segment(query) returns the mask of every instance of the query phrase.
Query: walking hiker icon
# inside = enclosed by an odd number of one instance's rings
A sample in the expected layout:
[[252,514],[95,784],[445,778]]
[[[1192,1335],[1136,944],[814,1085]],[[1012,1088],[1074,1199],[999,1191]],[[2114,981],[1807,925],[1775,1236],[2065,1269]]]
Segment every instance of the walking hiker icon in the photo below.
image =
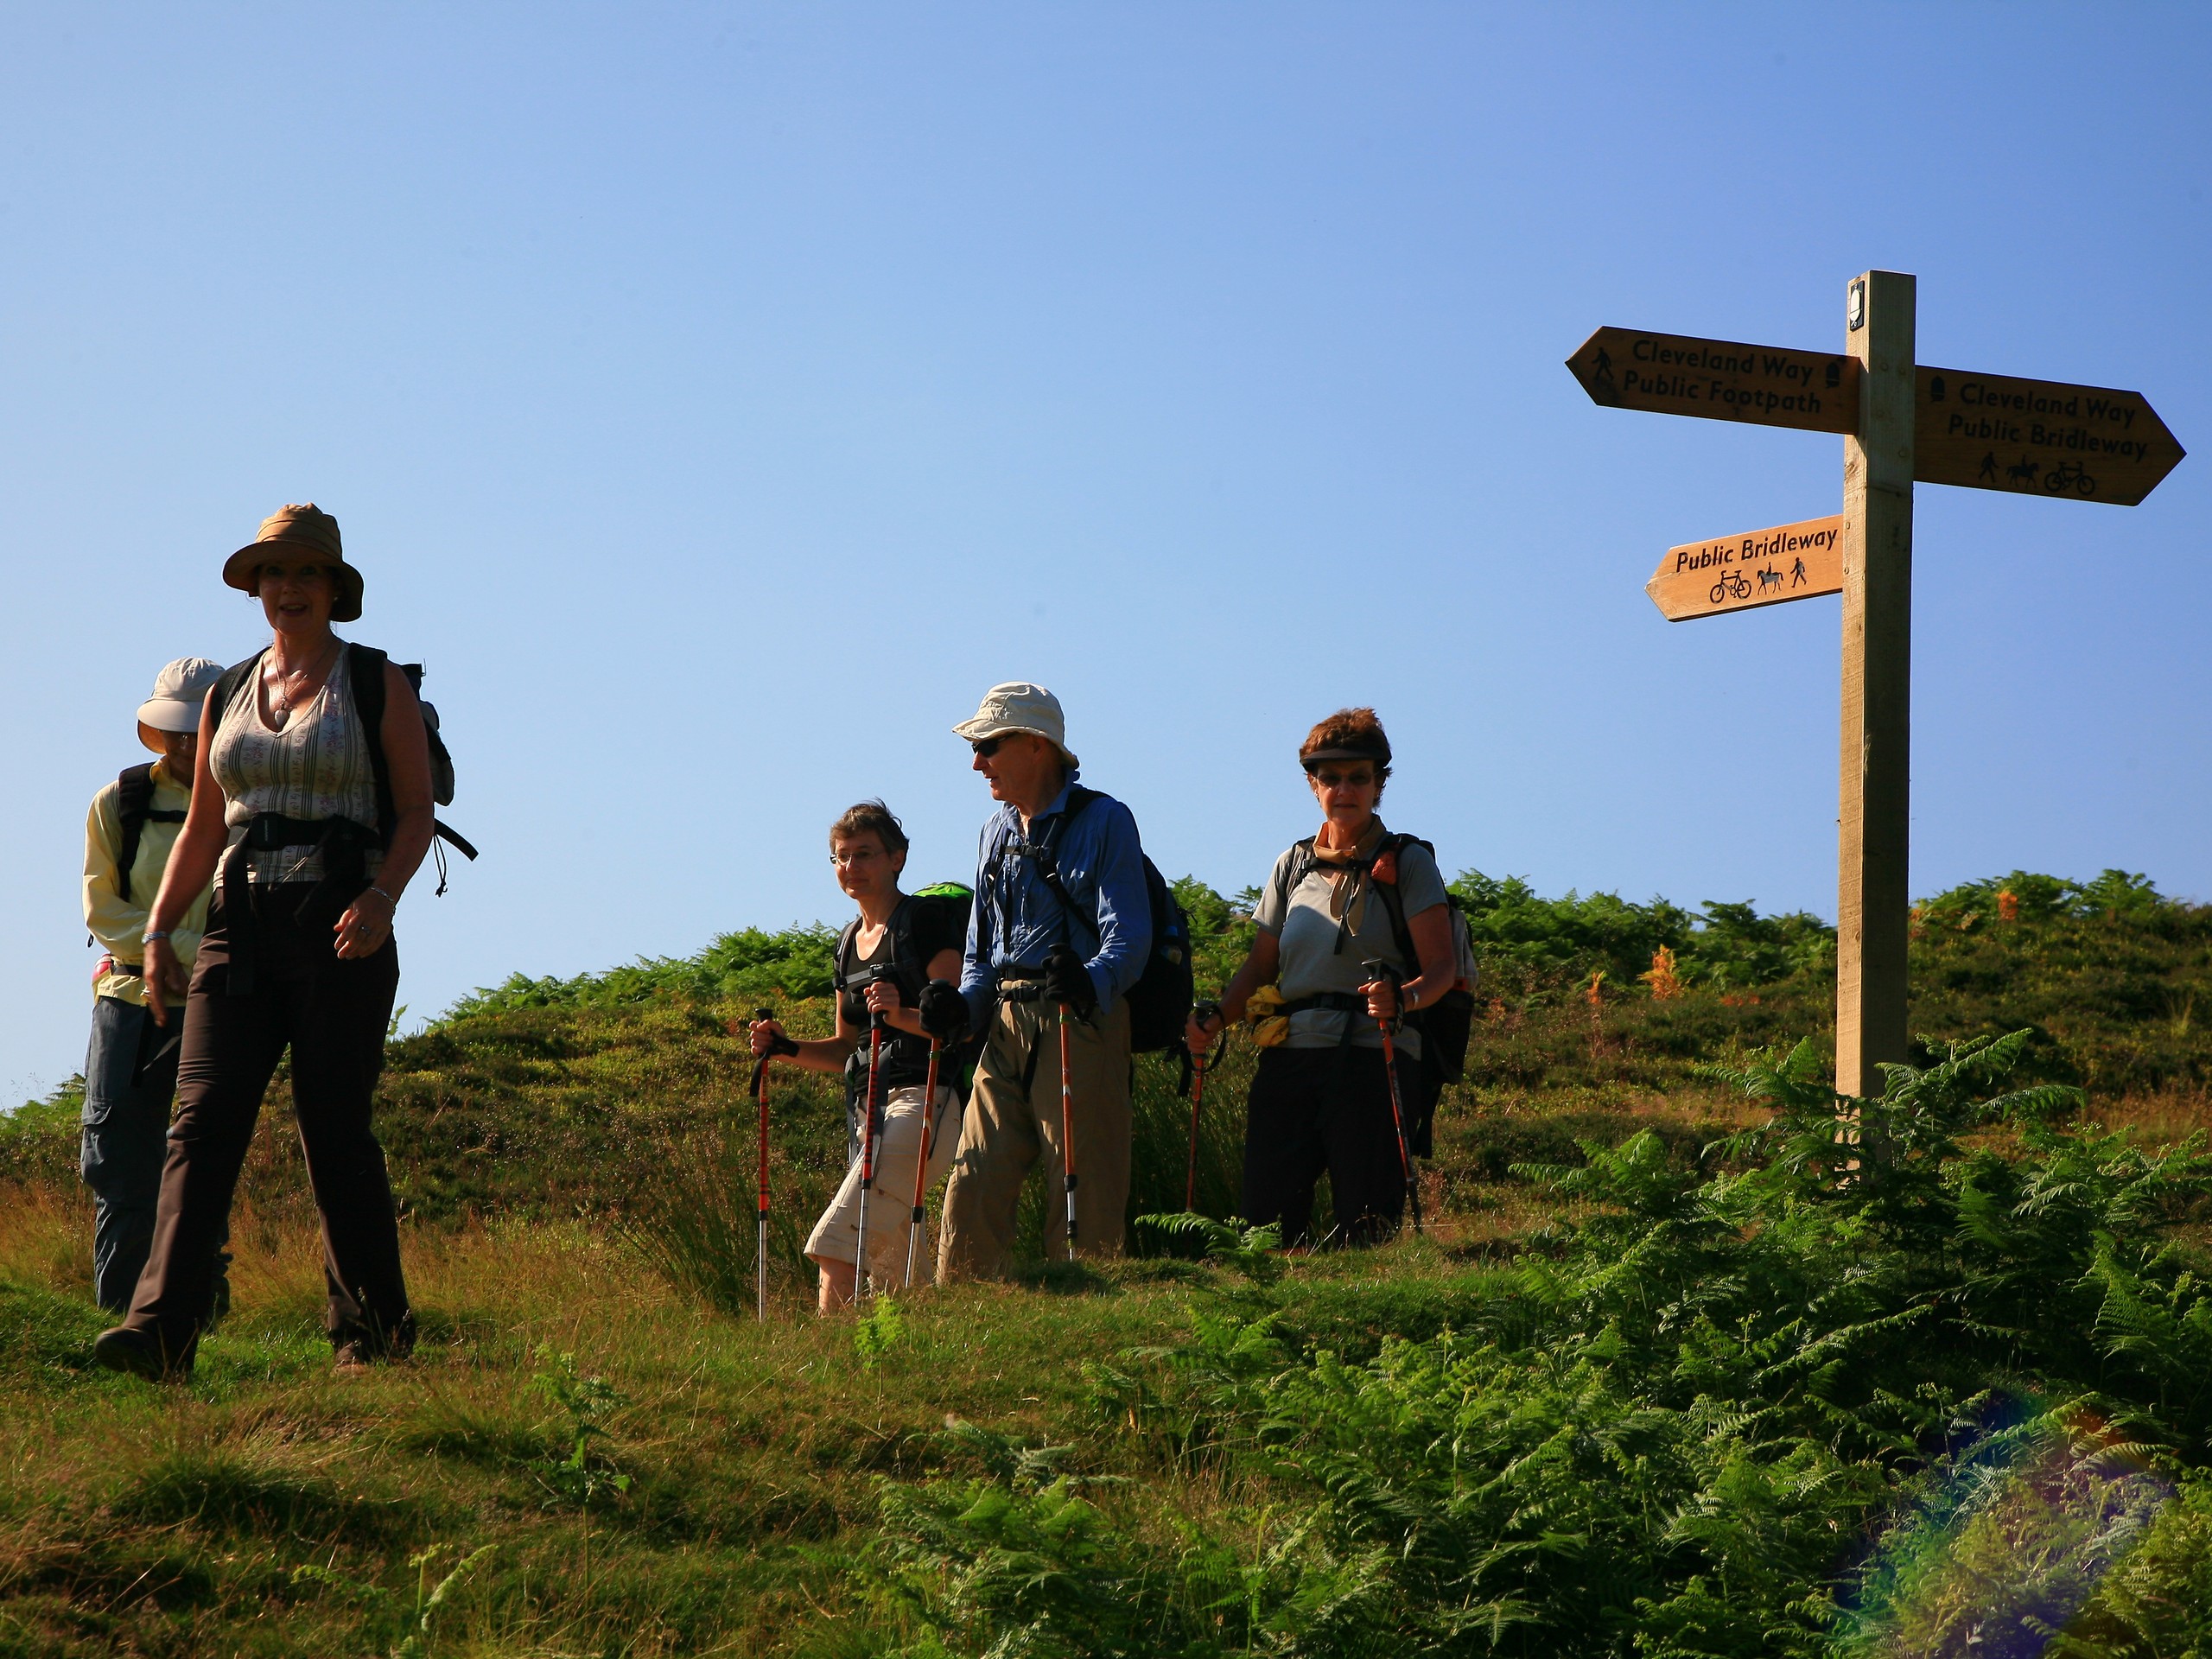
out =
[[1794,560],[1789,586],[1793,588],[1797,586],[1808,585],[1808,578],[1802,557]]

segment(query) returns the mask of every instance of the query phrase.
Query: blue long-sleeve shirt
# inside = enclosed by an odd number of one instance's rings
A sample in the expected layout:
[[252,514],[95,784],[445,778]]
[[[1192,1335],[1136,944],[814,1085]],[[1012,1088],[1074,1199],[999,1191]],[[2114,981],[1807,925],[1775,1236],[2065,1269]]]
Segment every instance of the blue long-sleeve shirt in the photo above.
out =
[[976,903],[972,910],[960,987],[976,1030],[983,1029],[991,1014],[1001,969],[1041,968],[1051,945],[1065,941],[1084,957],[1103,1007],[1128,992],[1139,979],[1151,949],[1151,916],[1138,829],[1127,806],[1107,796],[1093,798],[1063,829],[1061,823],[1072,780],[1031,823],[1030,842],[1054,841],[1057,874],[1082,914],[1071,918],[1036,868],[1035,860],[1009,850],[1023,838],[1020,814],[1007,803],[986,822],[980,838]]

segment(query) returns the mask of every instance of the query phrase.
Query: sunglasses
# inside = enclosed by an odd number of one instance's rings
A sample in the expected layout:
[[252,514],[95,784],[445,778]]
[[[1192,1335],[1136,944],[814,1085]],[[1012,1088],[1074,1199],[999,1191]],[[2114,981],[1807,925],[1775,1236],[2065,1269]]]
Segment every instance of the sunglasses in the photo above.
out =
[[1309,774],[1324,788],[1366,787],[1375,783],[1375,773],[1371,768],[1364,768],[1351,773],[1324,767],[1316,769]]
[[1003,736],[994,736],[989,738],[971,741],[971,749],[974,755],[979,758],[989,758],[996,753],[1003,741]]

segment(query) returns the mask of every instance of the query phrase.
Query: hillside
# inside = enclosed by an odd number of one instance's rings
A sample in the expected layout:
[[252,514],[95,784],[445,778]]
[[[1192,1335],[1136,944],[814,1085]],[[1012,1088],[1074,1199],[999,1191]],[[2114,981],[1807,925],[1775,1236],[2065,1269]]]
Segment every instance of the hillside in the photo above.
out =
[[[750,1321],[752,1116],[733,1022],[766,1001],[801,1031],[828,1028],[826,933],[734,933],[692,958],[488,988],[391,1051],[381,1105],[426,1338],[415,1363],[354,1382],[324,1372],[312,1213],[289,1135],[257,1138],[237,1226],[238,1307],[181,1396],[87,1371],[89,1217],[73,1181],[74,1101],[65,1090],[0,1131],[0,1654],[1301,1653],[2184,1655],[2212,1644],[2212,1313],[2196,1243],[2212,1213],[2212,1161],[2176,1143],[2203,1122],[2212,1065],[2212,914],[2116,873],[2079,885],[2018,872],[1927,899],[1916,916],[1914,1020],[1932,1070],[1863,1113],[1852,1176],[1840,1175],[1821,1069],[1833,939],[1815,918],[1532,893],[1520,882],[1459,879],[1486,970],[1466,1082],[1440,1108],[1427,1239],[1285,1263],[1235,1238],[1143,1230],[1144,1257],[1099,1272],[1031,1262],[1021,1285],[911,1294],[861,1322],[809,1320],[795,1248],[842,1155],[842,1109],[829,1088],[777,1074],[773,1320]],[[1137,1214],[1181,1209],[1186,1110],[1169,1066],[1141,1059]],[[1233,1214],[1245,1048],[1209,1084],[1201,1210]],[[1185,883],[1216,983],[1249,932],[1230,900]],[[1948,1044],[2023,1034],[1953,1062]],[[2023,1646],[2038,1619],[2072,1634]]]

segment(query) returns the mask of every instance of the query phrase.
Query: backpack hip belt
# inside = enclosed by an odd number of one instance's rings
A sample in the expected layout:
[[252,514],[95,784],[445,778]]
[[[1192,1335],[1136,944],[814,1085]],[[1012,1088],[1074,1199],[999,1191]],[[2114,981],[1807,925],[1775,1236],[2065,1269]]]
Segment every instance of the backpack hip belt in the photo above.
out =
[[1041,968],[1010,967],[998,969],[995,996],[998,1002],[1020,1003],[1040,1001],[1044,995],[1045,972]]
[[1271,1012],[1277,1015],[1287,1016],[1311,1011],[1326,1011],[1365,1014],[1368,1008],[1367,998],[1351,993],[1324,992],[1281,1003]]
[[[221,874],[228,956],[225,988],[230,995],[251,995],[256,982],[257,936],[250,906],[246,854],[306,846],[322,851],[325,874],[310,887],[295,910],[296,918],[330,881],[366,884],[365,850],[383,844],[377,832],[348,818],[298,819],[275,813],[258,813],[243,823],[230,826]],[[234,901],[240,906],[233,922],[230,907]]]

